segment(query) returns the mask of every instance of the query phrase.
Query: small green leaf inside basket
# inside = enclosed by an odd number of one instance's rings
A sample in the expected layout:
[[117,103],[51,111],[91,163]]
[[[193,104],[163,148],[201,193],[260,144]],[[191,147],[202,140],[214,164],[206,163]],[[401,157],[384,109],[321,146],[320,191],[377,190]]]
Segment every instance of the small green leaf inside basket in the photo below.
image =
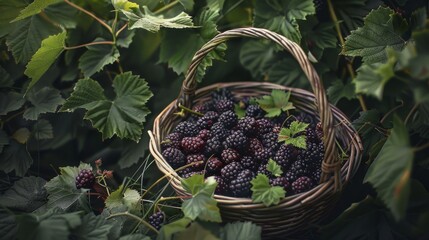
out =
[[256,178],[254,178],[251,182],[252,186],[251,191],[252,189],[252,198],[253,202],[257,203],[262,202],[265,206],[269,206],[278,204],[282,198],[284,198],[286,194],[286,191],[282,188],[284,187],[276,186],[272,186],[269,184],[269,180],[267,176],[263,174],[258,174]]

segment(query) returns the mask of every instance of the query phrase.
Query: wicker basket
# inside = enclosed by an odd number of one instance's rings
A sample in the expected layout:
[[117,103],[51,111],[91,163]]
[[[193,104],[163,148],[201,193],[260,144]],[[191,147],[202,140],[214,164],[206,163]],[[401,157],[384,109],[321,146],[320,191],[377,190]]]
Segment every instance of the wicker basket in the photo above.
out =
[[[179,195],[187,195],[180,183],[180,178],[162,156],[160,144],[164,138],[182,119],[174,114],[178,109],[179,104],[189,107],[196,104],[208,101],[210,97],[210,92],[216,89],[225,87],[229,88],[236,97],[266,95],[271,93],[272,89],[282,89],[291,92],[291,100],[300,111],[313,115],[317,119],[321,121],[324,133],[325,156],[321,166],[322,170],[321,183],[310,191],[284,198],[278,205],[269,207],[254,203],[249,199],[215,195],[224,221],[251,221],[263,227],[263,238],[282,238],[307,229],[322,218],[335,204],[343,185],[354,175],[360,163],[362,147],[360,138],[345,115],[339,110],[328,103],[324,88],[316,72],[299,45],[278,34],[264,29],[254,28],[238,28],[221,33],[208,42],[195,54],[187,73],[178,99],[167,106],[157,117],[154,122],[153,133],[149,131],[150,139],[150,150],[156,161],[158,168],[164,173],[169,175],[172,186]],[[311,84],[314,94],[307,91],[264,82],[247,82],[221,83],[212,85],[196,90],[195,76],[198,66],[206,55],[218,45],[231,38],[246,37],[268,39],[275,42],[288,51],[296,58]],[[348,154],[348,160],[340,162],[337,152],[337,142]]]

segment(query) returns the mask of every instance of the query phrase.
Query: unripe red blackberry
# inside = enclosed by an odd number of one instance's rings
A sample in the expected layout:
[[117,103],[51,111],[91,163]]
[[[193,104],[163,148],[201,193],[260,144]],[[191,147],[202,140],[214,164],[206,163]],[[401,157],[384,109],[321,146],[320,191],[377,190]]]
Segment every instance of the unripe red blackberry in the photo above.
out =
[[186,153],[195,153],[202,152],[203,148],[204,150],[205,142],[199,137],[184,137],[181,142],[181,146],[183,151]]
[[95,177],[91,169],[84,169],[79,172],[77,178],[76,176],[75,182],[77,189],[84,188],[91,188],[95,180]]
[[224,165],[230,164],[230,163],[238,161],[240,158],[240,154],[236,150],[229,148],[222,150],[221,157],[222,161],[226,164]]
[[225,164],[216,157],[211,157],[211,158],[207,160],[206,172],[208,176],[215,175],[220,175],[220,172],[224,165]]

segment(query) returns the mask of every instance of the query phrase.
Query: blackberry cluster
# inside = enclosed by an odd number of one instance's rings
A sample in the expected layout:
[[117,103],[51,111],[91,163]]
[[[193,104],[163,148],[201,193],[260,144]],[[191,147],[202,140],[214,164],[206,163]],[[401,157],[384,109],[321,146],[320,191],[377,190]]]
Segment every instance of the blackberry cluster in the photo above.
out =
[[160,230],[160,229],[164,223],[165,219],[165,213],[161,211],[158,211],[149,217],[149,224],[153,226],[155,229]]
[[[269,179],[271,186],[282,186],[289,194],[300,193],[310,189],[319,182],[321,173],[320,167],[324,155],[322,126],[314,117],[302,112],[292,112],[293,116],[283,113],[277,117],[271,118],[265,117],[266,112],[249,98],[235,99],[232,93],[227,89],[220,89],[213,92],[211,100],[192,107],[193,111],[200,112],[202,116],[194,114],[186,120],[179,123],[161,142],[162,154],[166,161],[175,169],[186,165],[190,166],[177,172],[181,177],[186,178],[196,174],[203,174],[207,177],[213,175],[218,184],[215,193],[229,196],[246,198],[251,197],[251,181],[258,174],[265,174]],[[277,141],[282,127],[288,128],[293,121],[300,121],[309,123],[309,127],[298,135],[306,136],[307,149],[303,149]],[[267,168],[269,159],[273,159],[281,168],[284,173],[280,176],[274,176]],[[245,111],[244,117],[239,117],[234,111],[238,107]]]
[[91,188],[95,180],[95,177],[92,171],[93,170],[86,169],[84,169],[79,172],[77,178],[76,176],[75,182],[77,189],[84,188]]

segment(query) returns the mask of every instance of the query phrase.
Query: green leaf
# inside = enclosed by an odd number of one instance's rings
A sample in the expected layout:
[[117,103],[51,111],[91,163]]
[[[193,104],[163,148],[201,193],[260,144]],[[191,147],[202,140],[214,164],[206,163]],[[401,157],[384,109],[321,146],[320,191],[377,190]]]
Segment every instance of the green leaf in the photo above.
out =
[[[117,48],[114,45],[100,44],[98,45],[87,46],[87,50],[79,59],[79,67],[82,71],[85,77],[87,78],[98,72],[103,69],[104,66],[108,65],[113,63],[119,58],[120,54]],[[103,41],[103,39],[97,38],[95,42]]]
[[275,205],[279,203],[281,199],[285,197],[286,192],[283,188],[283,187],[276,186],[272,186],[269,184],[269,180],[267,176],[263,174],[258,174],[251,182],[252,186],[251,191],[252,189],[252,201],[256,203],[262,202],[266,207],[270,206],[274,204]]
[[112,4],[116,10],[122,10],[129,11],[133,9],[134,8],[139,8],[139,5],[137,3],[131,2],[127,0],[111,0]]
[[0,155],[3,151],[4,147],[5,146],[9,144],[9,138],[7,134],[2,130],[0,128]]
[[5,115],[10,112],[15,111],[21,108],[25,102],[25,99],[24,99],[22,94],[12,91],[8,91],[10,92],[1,92],[0,95],[0,116]]
[[222,240],[259,240],[261,239],[261,235],[262,229],[261,227],[251,222],[236,222],[232,223],[227,223],[223,228]]
[[0,208],[0,237],[1,235],[3,239],[12,239],[16,238],[17,228],[16,220],[15,219],[15,215],[9,211],[3,208]]
[[156,15],[149,10],[146,6],[143,5],[144,13],[135,13],[127,11],[122,11],[126,16],[129,20],[129,29],[133,29],[140,28],[147,30],[151,32],[158,32],[161,27],[168,28],[180,29],[185,28],[190,28],[194,27],[191,16],[190,16],[184,12],[180,13],[174,17],[170,18],[165,18],[161,15]]
[[1,195],[0,201],[0,205],[4,207],[25,212],[31,212],[35,210],[41,206],[46,203],[47,191],[43,188],[46,182],[44,179],[37,177],[32,176],[28,177],[25,177],[15,182],[13,186]]
[[135,233],[137,234],[131,234],[120,237],[119,240],[151,240],[151,238],[140,233]]
[[33,88],[29,91],[26,97],[32,104],[33,106],[26,109],[23,115],[24,118],[28,120],[37,120],[40,114],[56,112],[58,106],[64,103],[64,100],[61,95],[59,90],[51,87],[44,87],[40,89]]
[[358,56],[362,57],[364,62],[368,64],[373,63],[382,62],[388,59],[384,50],[388,47],[398,50],[402,49],[406,42],[402,36],[407,30],[407,25],[406,21],[392,10],[388,8],[379,7],[379,8],[370,12],[364,21],[365,25],[352,32],[346,39],[342,54],[349,56]]
[[96,216],[92,213],[89,213],[82,217],[82,223],[78,228],[74,229],[73,229],[72,233],[73,239],[88,240],[108,239],[108,235],[110,231],[110,230],[113,226],[112,225],[107,223],[106,219],[100,215]]
[[307,148],[306,141],[306,136],[304,135],[295,136],[296,134],[304,132],[309,125],[309,124],[302,122],[297,121],[293,121],[290,125],[290,127],[288,128],[281,128],[278,138],[278,142],[282,142],[282,140],[285,144],[289,144],[299,148],[305,149]]
[[267,95],[262,97],[261,99],[257,99],[256,101],[261,108],[266,112],[267,112],[266,117],[275,117],[280,115],[282,111],[286,111],[290,110],[295,109],[295,108],[291,102],[289,102],[290,94],[290,92],[286,92],[282,90],[279,90],[276,89],[272,90],[271,95]]
[[282,85],[289,86],[304,88],[308,87],[308,82],[307,78],[297,61],[293,57],[289,56],[279,61],[273,62],[270,69],[267,72],[269,81],[277,83]]
[[338,79],[335,79],[335,80],[332,84],[327,90],[327,94],[329,97],[329,99],[334,105],[338,103],[338,101],[342,99],[343,98],[345,98],[349,100],[356,98],[355,89],[355,85],[351,82],[347,82],[345,85],[342,80]]
[[219,240],[219,238],[217,237],[210,231],[201,226],[198,222],[193,222],[193,223],[183,231],[180,232],[176,234],[175,239],[180,240],[202,240],[200,239],[209,240]]
[[124,73],[116,76],[112,83],[117,97],[112,101],[107,99],[104,94],[101,86],[95,81],[91,79],[82,79],[78,81],[71,96],[66,101],[61,110],[73,110],[77,108],[83,108],[88,110],[84,118],[91,121],[94,127],[98,129],[102,134],[102,139],[111,138],[114,134],[121,138],[127,138],[138,142],[142,134],[143,124],[149,111],[146,105],[147,101],[154,95],[150,91],[145,80],[128,72]]
[[42,40],[46,38],[51,35],[56,34],[60,31],[57,28],[38,15],[36,15],[29,18],[23,20],[16,23],[14,30],[7,36],[6,41],[8,48],[12,53],[17,63],[27,63],[39,48],[40,48]]
[[276,59],[274,57],[274,49],[271,44],[264,42],[260,41],[256,41],[248,41],[243,44],[240,49],[239,57],[241,65],[249,71],[255,79],[261,78],[265,75],[268,70],[272,65]]
[[45,8],[50,5],[61,2],[61,0],[35,0],[20,12],[20,13],[12,22],[18,21],[34,15],[39,13]]
[[157,240],[171,240],[173,239],[173,235],[179,232],[183,232],[192,221],[191,219],[184,217],[180,219],[165,225],[163,225],[157,237]]
[[78,167],[64,167],[60,168],[60,174],[49,181],[45,186],[45,187],[48,192],[48,207],[50,208],[57,207],[65,210],[69,209],[73,206],[86,203],[86,195],[87,189],[77,189],[75,182],[76,178],[81,170],[86,169],[92,169],[92,167],[88,164],[81,163]]
[[244,117],[245,117],[245,112],[246,112],[244,108],[241,107],[239,103],[237,104],[235,104],[234,107],[234,111],[235,113],[238,117],[240,119]]
[[364,0],[350,0],[346,1],[340,0],[332,0],[332,3],[338,16],[338,18],[342,20],[342,22],[340,22],[341,26],[345,28],[346,32],[351,32],[349,31],[354,30],[362,25],[363,25],[363,19],[373,8],[378,7],[380,3],[376,1]]
[[283,1],[275,0],[273,1],[256,1],[255,10],[254,26],[259,27],[263,27],[273,31],[277,32],[298,43],[301,41],[301,34],[299,30],[299,26],[297,20],[305,20],[308,15],[315,14],[315,8],[312,0],[297,0]]
[[121,169],[127,168],[139,162],[141,158],[145,156],[145,154],[147,151],[148,142],[148,138],[145,138],[137,143],[129,141],[125,142],[124,148],[123,146],[122,148],[121,157],[117,163]]
[[[0,88],[6,88],[11,87],[14,83],[14,81],[8,72],[1,66],[0,67]],[[1,100],[0,102],[2,102]]]
[[193,10],[195,2],[194,4],[194,0],[179,0],[180,4],[185,8],[185,10],[189,12]]
[[213,197],[214,193],[217,183],[213,177],[209,177],[204,182],[204,176],[197,174],[187,179],[182,179],[182,185],[188,193],[192,194],[192,198],[184,200],[182,204],[182,210],[185,216],[186,217],[194,220],[198,218],[203,221],[222,222],[219,209],[217,206],[217,201]]
[[140,209],[140,201],[141,197],[139,193],[135,190],[128,188],[124,190],[124,186],[120,184],[120,186],[116,191],[112,192],[105,202],[107,208],[109,209],[113,209],[118,207],[125,206],[127,207],[128,211],[139,211]]
[[50,122],[49,121],[44,119],[40,119],[35,125],[34,123],[32,134],[34,137],[34,138],[38,140],[51,139],[54,137],[53,132],[53,128]]
[[24,176],[29,168],[33,164],[33,160],[27,150],[25,145],[19,143],[11,138],[9,145],[5,146],[0,158],[3,161],[0,161],[0,170],[1,170],[7,173],[14,171],[17,176]]
[[410,191],[410,179],[413,162],[414,152],[410,145],[408,132],[403,122],[396,116],[394,117],[393,128],[386,142],[366,174],[364,181],[372,184],[378,193],[378,197],[382,200],[391,211],[396,220],[402,219],[405,214],[408,202]]
[[128,48],[131,43],[132,43],[134,35],[135,35],[135,31],[131,30],[127,30],[129,31],[123,31],[118,37],[116,41],[116,45],[124,48]]
[[8,35],[15,28],[16,24],[17,23],[11,23],[12,20],[16,18],[19,14],[20,11],[25,8],[28,4],[29,3],[25,0],[16,0],[12,1],[8,0],[0,0],[0,9],[2,9],[2,13],[0,16],[0,38],[2,38]]
[[64,49],[64,44],[66,36],[66,31],[56,35],[50,36],[42,41],[41,46],[37,51],[32,57],[30,61],[26,66],[25,75],[32,79],[26,91],[27,92],[37,83],[42,76],[49,68],[60,55]]
[[356,92],[374,96],[381,100],[383,96],[384,87],[386,84],[395,74],[393,69],[396,62],[396,57],[393,56],[393,54],[389,53],[389,58],[387,62],[383,63],[363,64],[357,71],[357,75],[354,80],[356,87]]
[[277,177],[282,176],[280,175],[284,172],[281,170],[281,166],[278,165],[274,160],[270,158],[267,165],[267,170],[272,174]]
[[76,18],[80,11],[64,2],[60,2],[62,3],[55,4],[54,6],[49,6],[43,11],[49,18],[54,20],[55,22],[56,23],[67,29],[72,29],[76,28],[79,18]]

